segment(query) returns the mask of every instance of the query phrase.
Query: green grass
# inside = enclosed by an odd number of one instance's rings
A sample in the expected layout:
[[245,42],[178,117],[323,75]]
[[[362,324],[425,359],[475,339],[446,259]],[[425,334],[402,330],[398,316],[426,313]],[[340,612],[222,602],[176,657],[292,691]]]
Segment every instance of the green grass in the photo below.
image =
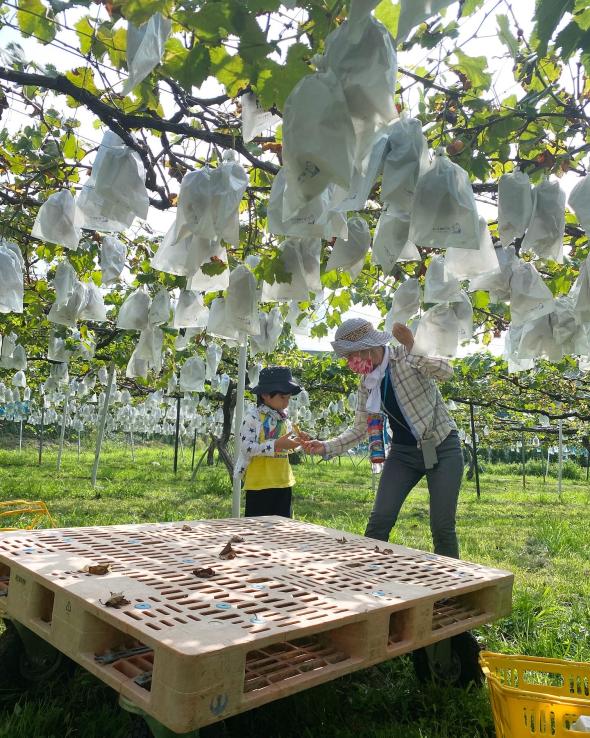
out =
[[[516,578],[512,615],[505,619],[477,630],[478,639],[492,650],[590,661],[590,489],[584,479],[564,481],[561,499],[557,495],[555,479],[528,478],[526,491],[517,476],[494,474],[490,465],[481,479],[481,499],[476,498],[473,482],[463,482],[458,515],[462,557],[515,572]],[[112,444],[105,447],[96,491],[90,485],[92,450],[84,449],[79,461],[74,447],[66,449],[60,474],[55,471],[56,447],[45,450],[43,466],[37,466],[35,449],[0,451],[0,499],[28,498],[45,500],[60,526],[130,523],[224,517],[231,513],[231,487],[223,467],[202,468],[195,483],[190,483],[190,455],[185,449],[177,477],[172,472],[173,451],[167,446],[138,448],[134,463],[127,447]],[[492,738],[495,730],[485,689],[465,692],[451,688],[419,687],[408,658],[403,657],[203,729],[202,738],[242,738],[246,736],[288,738],[315,736],[342,738]],[[52,690],[26,695],[5,694],[0,703],[0,738],[126,738],[129,724],[127,714],[119,710],[115,694],[83,672],[70,683],[53,685]],[[373,500],[370,471],[366,462],[355,467],[347,458],[341,462],[298,465],[294,470],[298,481],[294,496],[295,517],[362,534]],[[426,487],[422,484],[409,496],[393,534],[394,541],[416,548],[431,548]]]

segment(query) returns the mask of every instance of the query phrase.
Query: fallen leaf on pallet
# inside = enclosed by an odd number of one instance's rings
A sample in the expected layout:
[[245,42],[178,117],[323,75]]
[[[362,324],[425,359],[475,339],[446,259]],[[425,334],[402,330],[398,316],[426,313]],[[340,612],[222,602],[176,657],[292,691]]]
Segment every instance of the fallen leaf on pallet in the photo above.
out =
[[230,544],[233,543],[240,543],[244,542],[244,538],[238,535],[233,535],[235,536],[232,536],[229,542]]
[[341,538],[335,538],[336,542],[341,543],[346,543],[347,541],[347,540],[344,536]]
[[117,609],[124,607],[130,604],[130,601],[126,599],[122,593],[118,593],[110,592],[110,598],[106,602],[102,602],[102,600],[99,600],[101,604],[107,607],[111,607]]
[[103,563],[105,564],[88,565],[84,567],[82,571],[86,572],[93,575],[105,575],[111,571],[111,563]]
[[393,554],[393,550],[385,548],[381,549],[377,546],[376,545],[374,550],[378,553],[384,554],[387,555],[391,555]]
[[216,572],[210,567],[206,568],[198,568],[194,569],[192,573],[196,576],[200,578],[209,578],[215,576]]
[[231,544],[232,540],[228,541],[219,554],[219,559],[230,560],[236,558],[237,555]]
[[192,530],[192,528],[188,525],[184,525],[181,527],[181,531],[187,532]]

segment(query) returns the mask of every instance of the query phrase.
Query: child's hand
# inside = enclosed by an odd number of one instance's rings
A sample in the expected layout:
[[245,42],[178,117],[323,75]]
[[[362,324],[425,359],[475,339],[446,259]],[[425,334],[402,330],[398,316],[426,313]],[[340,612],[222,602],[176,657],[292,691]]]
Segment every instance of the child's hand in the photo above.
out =
[[274,447],[275,451],[280,451],[293,450],[301,445],[300,441],[296,438],[292,438],[290,432],[280,437],[275,441]]
[[308,433],[301,431],[296,431],[294,436],[298,439],[299,443],[303,445],[305,443],[313,439],[312,438]]

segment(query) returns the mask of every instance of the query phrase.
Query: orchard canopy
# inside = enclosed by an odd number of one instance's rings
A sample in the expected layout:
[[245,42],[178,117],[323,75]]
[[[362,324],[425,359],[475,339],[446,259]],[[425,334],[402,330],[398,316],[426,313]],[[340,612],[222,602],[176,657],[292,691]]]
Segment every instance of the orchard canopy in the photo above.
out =
[[[247,339],[252,362],[289,362],[310,392],[346,397],[355,379],[328,357],[306,358],[296,348],[294,333],[324,337],[353,305],[377,308],[386,327],[396,319],[414,327],[417,351],[456,357],[466,343],[478,342],[477,353],[461,361],[446,396],[487,406],[589,420],[590,280],[587,231],[590,227],[589,129],[590,77],[590,9],[584,0],[513,2],[506,0],[351,0],[288,0],[7,0],[0,5],[0,318],[2,379],[7,386],[57,388],[66,378],[88,379],[107,363],[117,366],[121,385],[137,394],[162,386],[197,393],[217,377],[219,360],[226,376],[235,377],[237,345]],[[505,341],[504,359],[486,352],[487,344]]]

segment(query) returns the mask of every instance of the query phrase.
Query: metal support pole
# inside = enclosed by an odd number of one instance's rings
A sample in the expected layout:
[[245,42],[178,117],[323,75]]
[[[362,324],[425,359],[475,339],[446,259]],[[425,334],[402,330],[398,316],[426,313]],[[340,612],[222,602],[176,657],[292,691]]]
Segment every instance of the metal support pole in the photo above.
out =
[[134,463],[135,459],[134,444],[134,440],[133,431],[130,431],[130,440],[131,450],[132,460]]
[[523,489],[526,489],[526,463],[525,444],[525,440],[524,429],[521,432],[521,451],[522,469]]
[[62,419],[58,451],[57,460],[57,471],[60,471],[63,448],[65,433],[65,429],[66,425],[69,400],[70,393],[68,388],[65,396],[64,403],[62,411]]
[[590,473],[590,450],[587,450],[587,457],[586,476],[586,481],[588,481]]
[[545,482],[548,475],[550,460],[550,450],[551,446],[549,445],[548,444],[547,453],[547,459],[545,468],[544,481]]
[[471,433],[473,453],[473,458],[475,477],[476,488],[477,498],[479,499],[481,494],[480,489],[478,462],[477,446],[475,426],[474,418],[474,414],[473,403],[469,402],[470,412]]
[[[235,451],[234,464],[239,451],[239,441],[243,417],[246,367],[248,350],[247,341],[247,335],[241,334],[240,340],[237,387],[236,392],[235,419],[234,429]],[[238,477],[233,479],[232,512],[232,517],[240,517],[241,488],[241,479]]]
[[41,465],[42,461],[43,442],[44,434],[44,424],[45,408],[44,403],[41,410],[41,417],[39,439],[38,465]]
[[92,487],[96,487],[96,482],[99,463],[102,444],[105,429],[109,403],[112,388],[115,369],[114,362],[109,367],[106,391],[105,392],[105,401],[99,421],[96,443],[95,456],[91,478]]
[[192,451],[191,470],[195,469],[194,468],[195,454],[196,446],[197,432],[195,428],[194,435]]
[[181,395],[180,397],[180,393],[177,397],[176,416],[175,436],[174,451],[174,474],[177,474],[178,460],[179,432],[180,426]]
[[562,493],[562,475],[563,453],[563,422],[561,418],[558,421],[558,494],[561,499]]
[[19,453],[22,452],[22,447],[23,427],[23,422],[21,419],[20,423],[19,438]]
[[78,430],[77,449],[77,456],[78,460],[80,459],[81,449],[81,432],[82,431]]

